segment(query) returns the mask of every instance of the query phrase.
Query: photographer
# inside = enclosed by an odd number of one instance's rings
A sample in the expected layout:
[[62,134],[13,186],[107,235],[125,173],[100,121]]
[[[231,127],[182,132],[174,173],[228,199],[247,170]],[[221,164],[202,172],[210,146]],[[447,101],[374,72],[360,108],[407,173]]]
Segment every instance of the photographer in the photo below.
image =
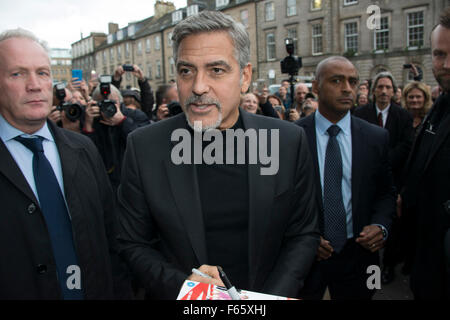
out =
[[180,107],[178,93],[177,89],[176,84],[165,84],[159,86],[155,94],[156,98],[156,109],[153,117],[154,121],[158,121],[166,119],[172,116],[182,112],[181,105]]
[[[129,65],[125,64],[125,65],[117,67],[114,73],[112,84],[117,88],[120,88],[122,77],[125,72],[131,72],[138,80],[138,84],[141,91],[140,94],[140,101],[135,100],[133,103],[135,105],[139,108],[150,118],[152,114],[153,104],[154,106],[154,100],[153,93],[151,87],[146,78],[142,70],[136,65]],[[124,70],[124,66],[126,70]]]
[[119,184],[122,160],[126,145],[126,141],[128,134],[139,127],[149,124],[149,120],[145,113],[137,109],[135,110],[126,108],[119,90],[115,86],[111,85],[111,76],[102,76],[100,79],[100,86],[95,89],[93,93],[93,98],[97,103],[88,104],[86,111],[86,122],[84,126],[83,133],[91,138],[97,147],[101,155],[108,173],[111,183],[116,191]]
[[87,103],[86,100],[81,92],[77,90],[72,91],[64,87],[64,84],[60,83],[54,86],[53,93],[53,106],[48,118],[60,127],[79,133],[81,133],[84,126],[85,118],[85,112]]
[[52,108],[50,113],[47,118],[60,127],[62,127],[60,106],[66,102],[69,102],[72,96],[72,92],[67,88],[66,88],[64,84],[60,83],[61,84],[55,84],[53,88],[53,97]]
[[260,91],[254,90],[253,94],[255,95],[258,100],[258,105],[260,109],[262,114],[266,116],[275,118],[279,118],[279,116],[268,99],[269,95],[269,91],[266,85],[264,87],[261,93]]

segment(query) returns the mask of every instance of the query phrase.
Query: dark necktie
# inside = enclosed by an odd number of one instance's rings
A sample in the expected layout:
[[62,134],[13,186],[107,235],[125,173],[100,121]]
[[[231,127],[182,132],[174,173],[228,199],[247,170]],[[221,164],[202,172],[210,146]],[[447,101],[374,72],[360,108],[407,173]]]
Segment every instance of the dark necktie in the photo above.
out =
[[332,243],[331,245],[336,253],[340,252],[344,246],[347,239],[346,222],[346,213],[342,196],[342,159],[339,144],[336,137],[340,130],[340,129],[337,125],[333,125],[328,128],[329,139],[326,150],[324,172],[324,238]]
[[24,138],[19,136],[14,138],[33,152],[33,173],[40,204],[41,210],[45,219],[50,238],[56,265],[58,278],[62,292],[63,298],[67,300],[78,299],[83,299],[83,291],[80,289],[69,289],[67,279],[73,273],[67,274],[67,268],[70,266],[79,266],[73,240],[71,223],[61,189],[51,166],[43,151],[42,137],[30,138]]
[[378,123],[378,124],[380,127],[384,127],[383,123],[383,119],[381,111],[380,113],[379,111],[377,119]]

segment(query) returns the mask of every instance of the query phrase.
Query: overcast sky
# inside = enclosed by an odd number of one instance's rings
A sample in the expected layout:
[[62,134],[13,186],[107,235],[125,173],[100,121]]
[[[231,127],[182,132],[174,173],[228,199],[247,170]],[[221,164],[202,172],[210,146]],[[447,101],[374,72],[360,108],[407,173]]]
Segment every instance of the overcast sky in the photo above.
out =
[[[129,22],[141,20],[154,15],[154,8],[155,0],[0,0],[0,32],[19,27],[32,31],[37,37],[47,42],[51,48],[70,48],[72,43],[80,39],[81,31],[86,38],[91,32],[102,32],[107,33],[109,22],[119,23],[119,28],[125,27]],[[172,0],[177,9],[186,6],[186,0]]]

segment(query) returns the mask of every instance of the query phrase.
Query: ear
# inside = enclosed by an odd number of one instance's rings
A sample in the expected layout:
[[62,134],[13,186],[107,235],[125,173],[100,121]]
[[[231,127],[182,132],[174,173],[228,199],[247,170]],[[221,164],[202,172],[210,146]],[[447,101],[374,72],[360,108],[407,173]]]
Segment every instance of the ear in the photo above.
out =
[[318,95],[319,88],[319,84],[317,80],[313,80],[312,83],[312,92],[317,95]]
[[248,63],[244,68],[242,71],[241,82],[241,93],[245,93],[247,92],[251,82],[252,76],[252,67],[251,63]]

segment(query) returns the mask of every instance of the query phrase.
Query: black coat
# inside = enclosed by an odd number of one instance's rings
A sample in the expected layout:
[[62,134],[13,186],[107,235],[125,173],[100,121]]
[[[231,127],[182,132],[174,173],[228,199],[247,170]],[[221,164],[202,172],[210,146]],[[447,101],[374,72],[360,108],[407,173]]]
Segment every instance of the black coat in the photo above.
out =
[[[444,237],[450,227],[450,209],[447,202],[450,198],[450,115],[448,111],[450,107],[450,93],[439,97],[430,112],[423,121],[424,125],[420,128],[406,167],[407,183],[404,188],[402,195],[406,218],[412,222],[409,231],[410,238],[409,245],[415,245],[415,256],[411,276],[411,286],[415,295],[422,298],[437,299],[443,299],[445,295],[445,283],[449,284],[448,278],[450,274],[446,275],[445,266],[445,255],[450,256],[450,252],[444,250]],[[434,135],[433,142],[428,150],[423,150],[420,143],[429,128],[428,120],[436,114],[438,107],[447,111],[447,117],[443,119]],[[413,172],[413,164],[421,159],[425,166],[418,172]]]
[[[397,104],[391,103],[386,121],[385,128],[389,133],[389,157],[396,186],[399,192],[401,187],[402,175],[412,144],[414,137],[413,119],[407,111]],[[373,124],[378,124],[375,103],[371,103],[364,106],[359,107],[354,110],[353,115],[363,119]]]
[[126,118],[122,123],[116,126],[110,126],[100,123],[98,118],[95,121],[93,127],[94,131],[90,133],[83,132],[87,136],[94,142],[102,158],[112,185],[114,191],[116,191],[120,181],[120,175],[122,164],[123,156],[125,152],[127,138],[128,134],[139,127],[147,125],[150,123],[145,113],[140,110],[128,109],[121,103],[121,111]]
[[[186,128],[186,116],[181,114],[136,131],[129,135],[118,198],[120,211],[119,222],[121,229],[120,241],[123,254],[134,273],[147,290],[149,296],[158,299],[175,299],[183,282],[191,273],[191,269],[208,263],[203,216],[195,165],[174,164],[171,159],[171,151],[176,143],[170,141],[175,129]],[[248,245],[249,259],[248,289],[291,297],[297,296],[316,254],[319,242],[317,219],[317,207],[315,203],[315,185],[310,154],[305,135],[302,129],[294,125],[280,120],[240,111],[245,129],[279,129],[279,172],[275,175],[260,175],[261,164],[248,166],[249,206],[249,242],[242,245]],[[147,151],[151,145],[152,152]]]
[[[79,134],[56,127],[52,122],[48,121],[49,128],[53,135],[60,155],[66,200],[71,218],[75,245],[81,271],[81,284],[84,289],[86,299],[108,299],[122,297],[131,298],[130,287],[122,270],[117,253],[116,240],[116,220],[114,210],[115,203],[111,187],[101,159],[95,147],[89,139]],[[2,205],[0,211],[0,299],[62,299],[50,240],[43,215],[34,194],[16,163],[3,142],[0,139],[0,197]]]

